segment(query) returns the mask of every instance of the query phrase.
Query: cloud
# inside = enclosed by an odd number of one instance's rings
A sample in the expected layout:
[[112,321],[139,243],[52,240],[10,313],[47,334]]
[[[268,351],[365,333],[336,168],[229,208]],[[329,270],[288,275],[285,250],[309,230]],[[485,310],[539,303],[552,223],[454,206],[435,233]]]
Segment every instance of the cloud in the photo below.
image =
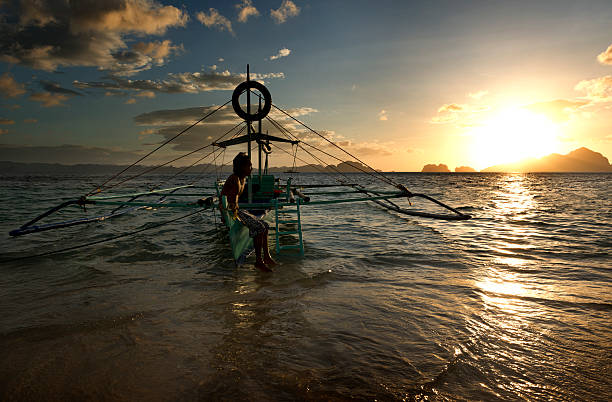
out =
[[227,31],[233,35],[234,35],[234,30],[233,32],[231,21],[225,17],[220,14],[217,9],[213,8],[209,8],[209,15],[204,12],[200,12],[196,14],[196,18],[204,25],[208,28],[214,28],[220,31]]
[[123,103],[128,104],[134,104],[138,101],[135,100],[137,99],[131,98],[127,100]]
[[25,123],[37,123],[38,121],[37,119],[31,118],[27,118],[22,121]]
[[525,109],[544,115],[554,121],[560,122],[567,121],[573,113],[577,112],[580,107],[590,104],[586,101],[572,101],[563,99],[551,100],[553,101],[539,102],[524,106]]
[[6,98],[10,98],[17,97],[25,93],[26,91],[23,84],[17,82],[14,78],[9,72],[5,72],[4,74],[0,75],[0,93]]
[[[195,93],[219,90],[232,90],[247,78],[245,73],[235,74],[226,70],[221,72],[215,71],[211,71],[176,73],[168,74],[168,78],[164,80],[132,80],[114,76],[108,77],[110,81],[94,82],[86,82],[74,81],[73,85],[78,88],[85,89],[102,89],[108,91],[149,91],[165,93]],[[269,79],[284,78],[284,73],[251,74],[252,79],[264,81]]]
[[141,91],[143,92],[139,92],[135,93],[135,96],[142,97],[151,98],[155,98],[156,95],[155,94],[153,91]]
[[[188,15],[176,7],[170,6],[164,6],[152,0],[115,0],[113,1],[85,1],[71,2],[73,11],[72,21],[76,32],[89,32],[93,30],[127,33],[153,34],[160,35],[165,34],[169,27],[180,26],[185,26],[188,20]],[[34,3],[40,1],[30,1]]]
[[612,76],[607,76],[601,77],[589,80],[583,80],[576,84],[575,89],[579,91],[585,92],[586,96],[585,97],[595,102],[606,102],[612,100]]
[[8,132],[8,129],[0,129],[0,135],[8,134],[9,130]]
[[66,106],[63,102],[67,101],[69,98],[69,96],[64,94],[58,93],[54,93],[45,92],[41,93],[32,93],[28,99],[37,102],[41,102],[43,107],[47,107]]
[[383,110],[380,111],[377,116],[380,121],[386,121],[388,120],[388,116],[387,111],[383,109]]
[[269,60],[274,60],[278,59],[282,57],[286,57],[291,54],[291,50],[287,48],[283,48],[279,50],[277,54],[269,57]]
[[281,24],[285,22],[289,17],[293,17],[298,16],[301,10],[293,1],[289,0],[283,0],[280,7],[277,10],[273,9],[269,12],[276,24]]
[[457,122],[461,118],[474,116],[478,113],[489,110],[489,106],[474,106],[466,104],[450,103],[442,105],[438,108],[437,115],[430,120],[430,123],[435,124],[447,124]]
[[[217,108],[217,105],[178,109],[170,109],[158,110],[138,115],[133,118],[136,125],[149,127],[146,134],[157,134],[169,139],[185,128]],[[172,143],[175,150],[184,151],[192,150],[212,142],[241,121],[229,104],[212,115],[204,121],[187,132]],[[295,134],[301,134],[294,122],[289,120],[286,116],[277,111],[272,111],[269,116],[282,123]],[[291,115],[296,117],[315,113],[317,109],[306,107],[298,107],[285,110]],[[272,125],[264,120],[263,125],[263,132],[269,130],[271,134],[277,131]]]
[[[166,109],[149,112],[138,115],[133,118],[134,122],[138,125],[157,126],[163,126],[186,125],[198,120],[207,114],[218,108],[217,104],[211,106],[207,106],[177,109]],[[229,105],[214,114],[206,120],[206,124],[235,124],[240,120]]]
[[252,16],[256,17],[260,15],[260,13],[253,5],[252,0],[243,0],[234,6],[238,9],[238,21],[243,23],[247,22],[248,18]]
[[488,91],[486,90],[481,90],[473,93],[469,93],[468,96],[473,99],[479,100],[488,94]]
[[170,40],[162,40],[164,41],[143,42],[139,42],[134,45],[133,49],[145,55],[150,57],[159,65],[164,64],[166,58],[168,58],[171,54],[175,54],[184,51],[183,45],[174,46]]
[[153,65],[161,66],[165,63],[170,54],[177,54],[185,50],[182,45],[173,46],[170,40],[146,42],[139,42],[134,45],[132,49],[120,51],[113,53],[114,63],[107,69],[111,70],[113,75],[119,75],[126,76],[133,75],[139,72],[151,69]]
[[0,124],[7,125],[13,125],[15,122],[16,121],[5,118],[1,118],[0,116]]
[[[214,105],[190,108],[158,110],[138,115],[133,118],[135,124],[148,127],[139,132],[140,136],[159,135],[166,139],[172,138],[179,132],[218,107]],[[171,144],[173,151],[189,151],[210,143],[242,121],[235,114],[232,108],[227,106],[214,114],[181,136]],[[397,151],[392,143],[366,142],[356,142],[346,139],[332,131],[318,130],[322,135],[331,140],[336,141],[339,145],[353,153],[364,156],[388,156]],[[300,126],[279,111],[272,110],[269,115],[280,123],[294,135],[300,139],[318,147],[324,147],[329,153],[334,153],[336,148],[314,134]],[[305,107],[286,108],[286,112],[295,117],[310,115],[317,112],[315,108]],[[273,126],[264,120],[263,125],[263,132],[269,131],[270,134],[285,137]],[[328,156],[318,155],[324,160],[329,160]],[[303,155],[304,158],[311,158]]]
[[453,103],[449,104],[446,104],[442,106],[438,109],[438,113],[442,114],[443,113],[448,113],[464,111],[466,108],[466,106],[460,104]]
[[42,80],[38,82],[45,91],[53,93],[59,93],[64,94],[70,96],[82,96],[82,94],[76,91],[62,87],[56,82]]
[[10,13],[0,20],[0,61],[23,65],[36,69],[51,71],[63,66],[91,66],[124,74],[129,74],[149,68],[152,63],[146,61],[145,55],[129,49],[124,40],[125,35],[162,35],[171,27],[185,26],[189,15],[175,7],[162,5],[152,0],[75,1],[37,0],[22,0],[18,5],[9,9]]
[[612,45],[610,45],[604,52],[600,53],[597,57],[597,59],[601,64],[612,65]]

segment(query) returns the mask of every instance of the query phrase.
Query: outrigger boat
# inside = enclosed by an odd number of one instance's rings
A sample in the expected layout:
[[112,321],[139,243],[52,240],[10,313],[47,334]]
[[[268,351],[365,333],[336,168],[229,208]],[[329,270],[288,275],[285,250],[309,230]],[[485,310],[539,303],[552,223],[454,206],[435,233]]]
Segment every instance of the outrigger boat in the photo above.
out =
[[[304,243],[301,218],[301,208],[360,202],[370,202],[388,210],[411,216],[449,220],[467,220],[471,217],[427,195],[412,192],[389,176],[374,169],[338,145],[274,104],[269,91],[262,83],[250,79],[249,66],[247,65],[246,80],[237,86],[233,92],[231,100],[209,112],[196,122],[166,141],[126,168],[112,176],[94,190],[82,196],[65,201],[10,232],[12,237],[95,222],[101,222],[144,209],[196,209],[188,214],[152,227],[175,221],[205,210],[218,210],[219,203],[227,207],[227,198],[220,196],[224,181],[218,177],[213,186],[201,187],[196,184],[199,178],[186,185],[161,188],[166,183],[212,155],[214,163],[227,148],[245,144],[247,153],[252,158],[252,145],[256,143],[258,158],[258,171],[247,178],[247,190],[239,200],[240,207],[269,222],[274,234],[275,249],[277,254],[293,251],[300,255],[304,255]],[[341,171],[335,171],[337,183],[294,183],[292,178],[282,180],[269,172],[269,158],[273,146],[294,157],[294,169],[296,159],[307,162],[297,156],[297,148],[301,149],[317,163],[325,165],[323,157],[346,163],[347,161],[299,138],[295,133],[269,114],[273,107],[277,115],[300,127],[358,162],[353,164],[356,170],[375,178],[388,185],[390,189],[366,188]],[[142,172],[127,177],[127,171],[230,103],[241,121],[217,140],[160,165],[148,167]],[[101,194],[185,157],[199,153],[205,150],[212,150],[164,181],[143,191],[126,194]],[[228,232],[233,258],[237,265],[242,265],[253,249],[253,242],[249,235],[248,229],[226,211],[221,209],[222,220]],[[59,211],[74,205],[82,207],[91,206],[108,206],[114,208],[108,213],[76,219],[47,223],[38,223]],[[451,212],[442,214],[401,207],[393,200],[421,198],[435,203]],[[271,135],[262,131],[263,120],[280,135]],[[258,97],[258,106],[256,112],[252,113],[251,95]],[[134,232],[122,234],[105,240],[111,240],[150,229],[144,228]],[[215,193],[202,197],[201,189],[215,189]],[[243,110],[240,98],[246,93],[246,110]],[[144,197],[159,197],[155,202],[146,201]],[[292,153],[282,147],[288,145],[296,150]],[[100,243],[96,241],[82,246]]]

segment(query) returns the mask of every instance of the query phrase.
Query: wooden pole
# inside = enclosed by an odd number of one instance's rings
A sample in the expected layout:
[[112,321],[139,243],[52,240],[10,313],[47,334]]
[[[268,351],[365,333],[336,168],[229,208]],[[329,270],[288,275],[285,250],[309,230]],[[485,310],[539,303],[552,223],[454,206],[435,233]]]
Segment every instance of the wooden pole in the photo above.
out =
[[[250,161],[251,159],[251,122],[247,120],[248,149],[248,155]],[[247,190],[248,194],[248,202],[252,204],[252,173],[248,179],[248,186]],[[247,89],[247,113],[249,114],[251,113],[250,104],[250,91],[251,90]],[[247,82],[250,81],[250,77],[249,64],[247,64]]]

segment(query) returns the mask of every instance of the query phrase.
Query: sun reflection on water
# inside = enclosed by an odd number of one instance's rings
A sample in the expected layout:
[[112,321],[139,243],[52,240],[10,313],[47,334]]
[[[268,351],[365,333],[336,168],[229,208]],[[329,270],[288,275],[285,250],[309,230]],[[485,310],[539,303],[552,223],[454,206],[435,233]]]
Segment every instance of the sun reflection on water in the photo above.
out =
[[513,175],[505,175],[501,177],[498,185],[500,188],[494,199],[495,207],[500,210],[502,215],[513,215],[522,213],[534,208],[534,203],[533,196],[525,186],[526,175],[522,174],[515,174]]

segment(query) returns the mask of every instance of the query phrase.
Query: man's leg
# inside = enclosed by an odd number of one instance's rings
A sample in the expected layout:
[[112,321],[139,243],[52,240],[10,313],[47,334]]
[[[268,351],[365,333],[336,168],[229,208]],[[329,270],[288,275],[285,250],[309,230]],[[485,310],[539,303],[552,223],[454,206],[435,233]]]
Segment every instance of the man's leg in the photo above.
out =
[[268,237],[268,231],[266,230],[263,235],[263,258],[264,262],[268,265],[275,265],[276,263],[272,258],[269,252]]
[[263,271],[271,271],[271,269],[267,266],[262,257],[263,246],[264,242],[264,237],[263,239],[264,234],[259,234],[253,238],[254,245],[256,254],[256,260],[255,267]]

